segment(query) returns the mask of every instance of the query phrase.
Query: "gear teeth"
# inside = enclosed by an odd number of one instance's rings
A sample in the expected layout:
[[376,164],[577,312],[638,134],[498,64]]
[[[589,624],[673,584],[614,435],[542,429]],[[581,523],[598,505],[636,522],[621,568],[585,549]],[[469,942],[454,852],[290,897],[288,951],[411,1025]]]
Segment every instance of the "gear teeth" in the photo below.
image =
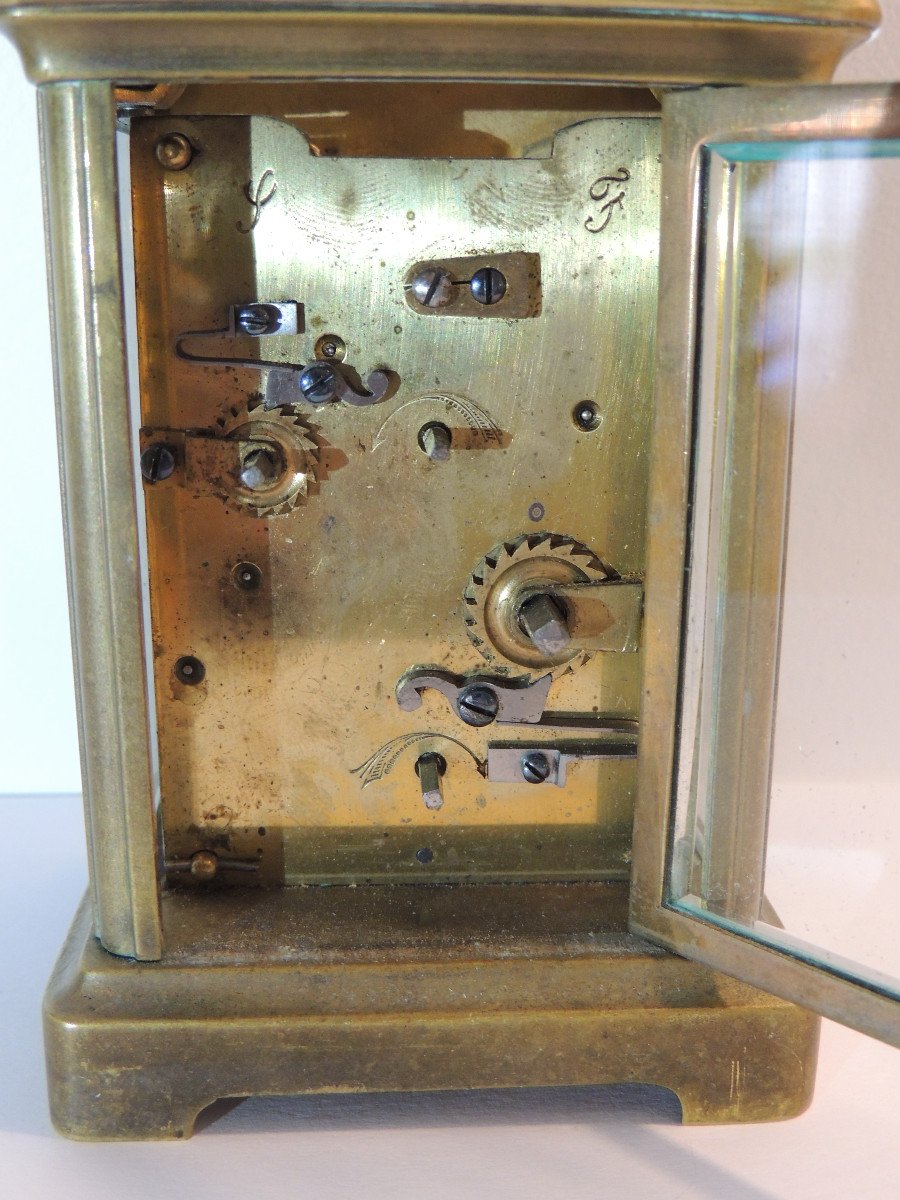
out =
[[220,497],[229,509],[258,518],[267,518],[289,513],[306,500],[310,482],[316,482],[319,450],[310,428],[295,412],[291,406],[285,405],[269,410],[264,408],[262,398],[255,396],[243,404],[230,406],[215,420],[218,436],[227,437],[245,427],[251,427],[256,421],[288,425],[292,427],[292,435],[295,446],[303,451],[308,465],[306,484],[286,499],[276,504],[256,506],[241,502],[233,495],[220,492]]
[[[547,673],[547,669],[529,671],[501,654],[488,639],[485,620],[485,606],[494,581],[513,565],[529,558],[551,558],[569,561],[588,578],[600,580],[618,577],[589,547],[566,535],[546,532],[523,534],[516,538],[505,541],[489,551],[474,569],[464,589],[462,598],[465,605],[464,620],[466,631],[473,645],[498,673],[534,680]],[[577,669],[593,657],[591,652],[581,651],[568,661],[549,668],[554,679]]]

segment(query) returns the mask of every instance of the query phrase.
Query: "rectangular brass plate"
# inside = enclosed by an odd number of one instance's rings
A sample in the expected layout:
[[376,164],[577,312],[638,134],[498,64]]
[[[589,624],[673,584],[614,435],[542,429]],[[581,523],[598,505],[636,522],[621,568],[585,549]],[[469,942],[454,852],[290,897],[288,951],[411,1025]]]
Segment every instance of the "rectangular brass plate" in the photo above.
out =
[[[470,730],[433,691],[416,713],[401,712],[393,696],[398,677],[417,663],[461,672],[490,669],[467,636],[461,595],[473,569],[491,549],[523,534],[553,532],[585,544],[623,576],[642,574],[658,240],[658,121],[644,117],[588,121],[558,133],[550,158],[453,160],[314,157],[299,130],[271,118],[169,116],[136,121],[131,146],[143,423],[148,429],[210,432],[264,391],[263,370],[185,362],[174,354],[179,334],[225,327],[229,305],[253,300],[298,301],[305,307],[305,332],[298,336],[190,341],[216,355],[309,363],[323,334],[338,334],[362,380],[376,367],[396,372],[400,386],[380,404],[296,409],[320,447],[318,477],[304,503],[285,515],[256,519],[174,476],[145,489],[163,827],[167,860],[183,860],[202,847],[257,864],[258,882],[444,879],[579,879],[628,875],[635,763],[589,761],[569,767],[566,788],[488,782],[480,771],[491,740],[555,743],[554,732],[517,727]],[[404,299],[403,285],[412,264],[494,253],[540,256],[540,315],[511,321],[416,314]],[[637,717],[641,654],[599,654],[553,683],[548,707],[555,712]],[[443,809],[425,810],[413,764],[427,748],[447,758]],[[156,139],[173,130],[190,138],[195,154],[187,170],[166,172],[155,158]],[[448,462],[431,462],[416,443],[419,427],[437,419],[454,429],[454,448]],[[256,592],[236,588],[232,571],[242,561],[258,565],[263,582]],[[202,683],[180,683],[173,666],[185,654],[203,662]],[[584,401],[597,404],[601,424],[589,433],[575,427],[573,409]]]
[[[429,258],[426,262],[416,263],[408,270],[405,289],[406,302],[417,315],[438,317],[457,316],[502,319],[524,319],[538,316],[540,311],[540,255],[523,253],[512,254],[492,253],[487,261],[481,256],[457,258]],[[440,307],[430,307],[418,301],[411,286],[420,271],[435,267],[444,272],[453,285],[449,301]],[[489,265],[502,273],[507,282],[505,294],[487,306],[475,297],[466,282],[471,280],[478,270]]]

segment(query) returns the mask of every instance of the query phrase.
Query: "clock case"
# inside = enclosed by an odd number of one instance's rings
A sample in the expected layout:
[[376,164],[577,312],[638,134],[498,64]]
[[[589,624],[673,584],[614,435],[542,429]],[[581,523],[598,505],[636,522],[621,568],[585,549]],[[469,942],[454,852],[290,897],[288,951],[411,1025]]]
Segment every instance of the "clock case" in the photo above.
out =
[[[872,32],[879,15],[873,3],[639,4],[408,4],[370,6],[69,3],[2,5],[0,18],[39,89],[64,505],[91,882],[49,986],[44,1016],[52,1116],[61,1133],[78,1138],[163,1138],[189,1135],[200,1110],[221,1097],[309,1092],[651,1082],[676,1092],[685,1122],[754,1121],[794,1116],[810,1102],[819,1020],[806,1010],[673,953],[628,929],[633,780],[573,771],[586,811],[601,788],[619,800],[536,840],[548,817],[525,787],[521,809],[488,822],[444,821],[440,853],[426,864],[415,856],[423,814],[379,875],[369,833],[398,829],[420,798],[416,775],[407,768],[394,817],[331,819],[333,797],[286,850],[276,814],[255,823],[248,810],[270,788],[247,763],[264,764],[325,704],[324,750],[337,722],[318,681],[289,713],[270,703],[257,657],[243,667],[259,701],[232,715],[241,751],[228,766],[234,821],[203,817],[215,734],[192,723],[201,707],[184,679],[173,686],[168,635],[191,628],[186,652],[223,630],[258,629],[266,614],[235,610],[232,582],[209,584],[179,555],[195,536],[182,493],[158,508],[137,467],[143,450],[186,392],[167,321],[190,294],[192,260],[213,311],[241,271],[261,273],[259,253],[216,274],[208,239],[188,244],[210,213],[191,210],[199,170],[232,198],[215,197],[214,218],[246,229],[263,211],[254,147],[274,120],[313,166],[392,161],[417,165],[401,190],[404,216],[426,203],[441,158],[544,169],[581,122],[602,121],[619,157],[639,134],[638,163],[656,163],[661,97],[685,86],[827,82],[841,56]],[[604,363],[621,351],[644,363],[615,320],[599,329],[583,305],[557,315],[566,334],[541,346],[539,360],[594,337]],[[496,210],[487,216],[469,201],[459,250],[497,251],[487,237],[505,229],[512,254],[532,247]],[[655,271],[657,172],[618,252],[621,258],[644,236],[644,266]],[[636,306],[631,328],[652,344],[656,280],[632,270],[618,294]],[[162,138],[183,131],[194,148],[217,144],[222,162],[197,153],[194,172],[167,172],[154,153]],[[184,865],[198,848],[255,865],[253,877],[221,870],[211,887]],[[626,520],[640,543],[647,467],[621,482],[613,453],[601,463],[627,491]],[[576,238],[544,221],[543,295]],[[639,800],[632,845],[646,860],[661,836],[653,806]],[[562,423],[531,412],[546,433],[546,461],[571,462]],[[646,456],[654,392],[647,363],[636,403]],[[574,462],[579,501],[603,481],[594,458]],[[410,355],[435,353],[428,326],[453,319],[429,316],[417,323]],[[410,221],[403,255],[410,264],[435,252]],[[331,258],[355,227],[353,206],[333,217]],[[621,718],[636,718],[640,677],[630,663]],[[540,502],[558,510],[572,503],[564,472]],[[353,295],[336,306],[344,329],[365,316]],[[467,342],[446,333],[447,375]],[[399,505],[382,519],[409,529],[413,509]],[[216,620],[200,634],[190,622],[210,609],[217,596]],[[397,575],[365,562],[389,596]],[[244,523],[258,542],[260,521],[238,512],[228,528]],[[365,649],[349,632],[346,673]],[[129,133],[129,167],[116,147],[117,130]],[[596,527],[615,531],[614,509],[603,508]],[[210,375],[193,369],[200,404]],[[499,356],[501,375],[515,376],[514,359]],[[487,530],[480,492],[470,503]],[[519,435],[511,407],[501,425]],[[235,394],[251,390],[239,367]],[[640,559],[625,565],[643,579]]]

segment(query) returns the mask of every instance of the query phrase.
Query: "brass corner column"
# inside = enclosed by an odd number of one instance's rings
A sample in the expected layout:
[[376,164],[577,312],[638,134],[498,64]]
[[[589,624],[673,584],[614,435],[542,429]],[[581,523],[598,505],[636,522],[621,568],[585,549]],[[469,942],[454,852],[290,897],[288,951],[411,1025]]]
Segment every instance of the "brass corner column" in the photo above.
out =
[[104,946],[112,952],[141,959],[158,959],[162,952],[155,790],[151,767],[148,673],[144,658],[142,588],[130,418],[115,139],[115,106],[110,83],[46,84],[39,92],[40,117],[62,492],[85,807],[96,930]]

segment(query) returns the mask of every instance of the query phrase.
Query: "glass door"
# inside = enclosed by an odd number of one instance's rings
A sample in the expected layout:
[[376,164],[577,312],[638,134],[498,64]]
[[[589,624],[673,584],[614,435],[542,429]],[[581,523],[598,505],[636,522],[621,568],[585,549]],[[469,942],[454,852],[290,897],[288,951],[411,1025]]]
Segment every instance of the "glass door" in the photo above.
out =
[[900,460],[900,90],[879,86],[705,90],[673,94],[664,105],[661,294],[645,633],[647,659],[634,854],[632,927],[666,946],[867,1032],[900,1043]]

